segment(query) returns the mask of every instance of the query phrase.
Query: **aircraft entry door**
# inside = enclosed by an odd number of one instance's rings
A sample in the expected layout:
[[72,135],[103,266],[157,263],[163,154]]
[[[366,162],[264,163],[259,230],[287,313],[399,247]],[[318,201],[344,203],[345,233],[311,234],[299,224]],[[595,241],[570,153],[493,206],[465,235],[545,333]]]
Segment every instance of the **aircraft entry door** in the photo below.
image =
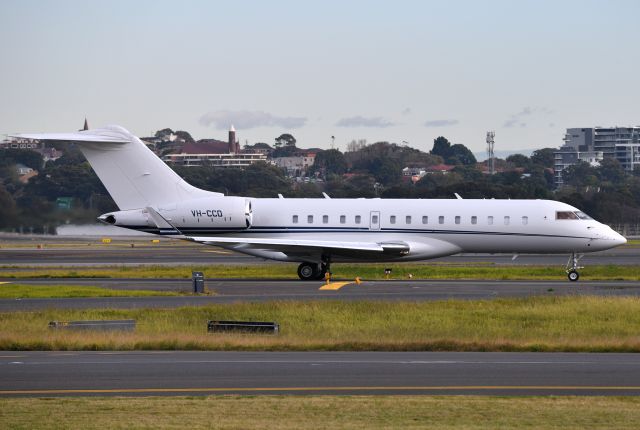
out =
[[380,212],[378,211],[371,211],[370,214],[370,230],[380,230]]

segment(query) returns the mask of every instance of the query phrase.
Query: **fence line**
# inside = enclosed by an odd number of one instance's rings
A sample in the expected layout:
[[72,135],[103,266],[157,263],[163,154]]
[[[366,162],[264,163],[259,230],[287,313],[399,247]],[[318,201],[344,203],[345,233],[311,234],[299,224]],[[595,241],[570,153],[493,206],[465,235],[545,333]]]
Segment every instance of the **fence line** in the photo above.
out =
[[640,238],[640,224],[624,223],[622,224],[611,224],[612,229],[616,231],[627,238]]

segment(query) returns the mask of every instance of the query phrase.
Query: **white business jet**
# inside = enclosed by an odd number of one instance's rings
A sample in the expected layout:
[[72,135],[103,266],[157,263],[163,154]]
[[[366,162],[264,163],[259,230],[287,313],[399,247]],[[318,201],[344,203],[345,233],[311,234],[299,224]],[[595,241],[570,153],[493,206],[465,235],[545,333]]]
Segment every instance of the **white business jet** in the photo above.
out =
[[520,253],[571,254],[566,269],[569,280],[578,281],[578,261],[583,253],[605,250],[627,243],[624,237],[570,205],[550,200],[440,199],[333,199],[328,198],[306,199],[233,197],[196,188],[187,183],[161,160],[138,138],[120,126],[68,133],[21,134],[16,137],[44,140],[72,141],[77,144],[120,209],[100,216],[99,221],[121,227],[211,245],[266,259],[299,263],[298,274],[302,280],[323,279],[332,262],[395,262],[425,260],[462,253]]

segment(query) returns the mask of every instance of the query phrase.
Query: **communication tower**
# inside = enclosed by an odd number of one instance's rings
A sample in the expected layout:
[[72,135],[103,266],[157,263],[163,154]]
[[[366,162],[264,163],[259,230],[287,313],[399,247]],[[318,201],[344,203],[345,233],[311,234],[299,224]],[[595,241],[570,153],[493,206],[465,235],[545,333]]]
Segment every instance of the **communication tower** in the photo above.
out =
[[487,148],[488,166],[489,172],[492,176],[495,172],[495,166],[494,147],[494,143],[495,131],[488,131],[486,138]]

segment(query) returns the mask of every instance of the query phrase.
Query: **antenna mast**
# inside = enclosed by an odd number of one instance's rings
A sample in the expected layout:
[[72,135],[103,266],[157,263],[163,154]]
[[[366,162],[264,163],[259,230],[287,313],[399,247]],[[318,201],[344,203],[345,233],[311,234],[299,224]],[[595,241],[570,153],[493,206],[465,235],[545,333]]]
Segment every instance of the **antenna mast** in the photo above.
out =
[[488,164],[489,174],[493,175],[495,172],[495,168],[494,147],[494,143],[495,131],[488,131],[486,138],[487,148]]

